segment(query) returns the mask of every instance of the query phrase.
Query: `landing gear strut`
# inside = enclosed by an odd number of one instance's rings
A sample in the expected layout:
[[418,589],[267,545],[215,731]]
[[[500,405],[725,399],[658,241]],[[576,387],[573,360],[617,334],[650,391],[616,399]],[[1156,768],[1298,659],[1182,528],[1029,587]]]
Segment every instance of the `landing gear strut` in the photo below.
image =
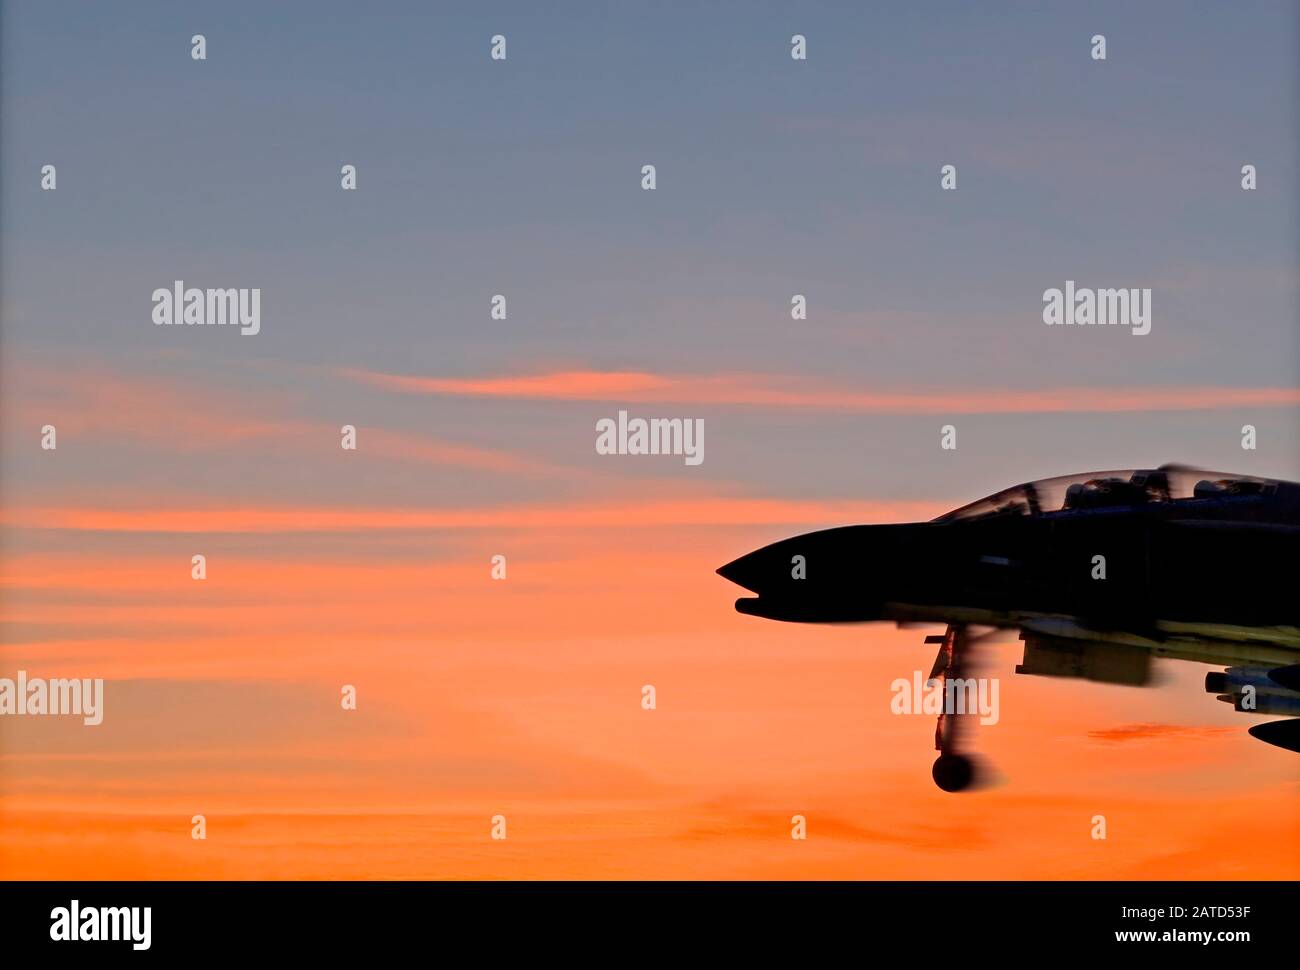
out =
[[943,635],[928,636],[925,642],[940,644],[930,676],[930,680],[939,679],[943,687],[944,705],[939,715],[935,736],[935,747],[940,753],[932,768],[932,777],[938,787],[947,792],[958,792],[966,789],[974,783],[977,774],[974,760],[968,756],[957,752],[958,727],[963,715],[948,711],[951,693],[947,687],[952,681],[964,678],[969,639],[965,625],[951,623]]

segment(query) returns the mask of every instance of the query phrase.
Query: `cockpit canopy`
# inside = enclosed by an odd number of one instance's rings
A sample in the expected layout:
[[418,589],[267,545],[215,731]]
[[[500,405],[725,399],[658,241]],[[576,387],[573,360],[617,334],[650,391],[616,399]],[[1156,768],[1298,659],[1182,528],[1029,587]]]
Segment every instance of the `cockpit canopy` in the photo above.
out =
[[1278,484],[1275,480],[1213,472],[1166,464],[1155,470],[1128,470],[1080,473],[1013,486],[942,515],[935,522],[961,521],[999,516],[1036,516],[1048,513],[1112,507],[1129,508],[1142,505],[1233,496],[1269,495],[1276,492]]

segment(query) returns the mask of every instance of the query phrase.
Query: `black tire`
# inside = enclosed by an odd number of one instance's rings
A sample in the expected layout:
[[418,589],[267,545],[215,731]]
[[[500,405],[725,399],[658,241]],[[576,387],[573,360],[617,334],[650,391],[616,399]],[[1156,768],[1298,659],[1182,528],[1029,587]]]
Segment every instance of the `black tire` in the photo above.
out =
[[938,787],[947,792],[957,792],[967,789],[975,781],[975,766],[973,761],[964,755],[950,754],[942,754],[934,763],[932,770],[932,777]]

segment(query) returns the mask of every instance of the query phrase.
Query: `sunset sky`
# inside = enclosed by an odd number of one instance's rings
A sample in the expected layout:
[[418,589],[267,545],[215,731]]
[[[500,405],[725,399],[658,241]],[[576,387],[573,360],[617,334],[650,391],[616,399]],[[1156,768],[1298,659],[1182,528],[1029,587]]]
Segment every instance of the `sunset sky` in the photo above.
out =
[[[13,3],[0,10],[0,675],[104,677],[104,724],[54,718],[0,718],[0,876],[8,878],[1300,878],[1300,758],[1247,737],[1252,722],[1202,691],[1203,666],[1164,664],[1155,690],[1017,676],[1014,634],[987,649],[987,675],[1001,677],[1001,722],[975,731],[998,776],[990,790],[953,797],[932,785],[933,718],[890,714],[890,683],[932,663],[931,629],[790,626],[739,615],[717,566],[770,541],[829,525],[926,519],[1012,483],[1091,469],[1186,464],[1300,480],[1300,70],[1300,16],[1294,3],[1014,5],[707,4],[704,8],[498,5],[139,4],[126,20],[111,5]],[[1152,332],[1044,326],[1042,292],[1065,283],[1153,290]],[[196,287],[261,287],[261,332],[153,325],[151,292],[179,280]],[[618,413],[704,419],[704,459],[597,455],[594,426]],[[939,191],[942,164],[958,166],[958,191]],[[808,61],[789,58],[793,33],[808,36]],[[341,165],[357,165],[358,190],[340,190]],[[1094,33],[1108,36],[1108,60],[1088,57]],[[1259,189],[1241,191],[1241,165],[1257,166]],[[487,57],[495,33],[508,37],[507,61]],[[958,427],[957,450],[939,449],[941,425]],[[808,320],[789,318],[794,293],[808,296]],[[356,685],[358,710],[340,709],[341,685]],[[641,165],[657,166],[657,190],[641,191]],[[57,191],[40,190],[44,164],[57,165]],[[508,297],[508,319],[488,318],[496,293]],[[807,817],[808,840],[789,838],[794,814]],[[207,36],[207,60],[190,59],[194,33]],[[208,579],[191,580],[193,555],[207,556]],[[207,840],[191,839],[192,815],[207,817]],[[42,426],[57,427],[57,450],[40,448]],[[1258,428],[1258,449],[1241,449],[1244,424]],[[510,837],[489,838],[499,813]]]

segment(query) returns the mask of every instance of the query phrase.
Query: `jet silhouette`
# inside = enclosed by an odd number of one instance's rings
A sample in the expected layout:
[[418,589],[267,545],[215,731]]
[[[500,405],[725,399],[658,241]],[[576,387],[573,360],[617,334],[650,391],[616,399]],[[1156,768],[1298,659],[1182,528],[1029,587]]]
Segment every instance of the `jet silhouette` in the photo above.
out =
[[[929,677],[939,685],[964,684],[977,638],[971,626],[1019,630],[1025,653],[1015,672],[1138,686],[1150,684],[1152,657],[1170,658],[1225,667],[1206,676],[1206,690],[1242,712],[1300,717],[1300,600],[1295,569],[1300,560],[1300,483],[1166,465],[1154,470],[1093,472],[1015,485],[928,522],[850,526],[818,531],[773,543],[717,569],[718,574],[757,595],[736,600],[738,612],[767,619],[812,623],[947,623],[946,634],[925,638],[940,647]],[[963,711],[947,703],[939,717],[933,779],[945,791],[965,790],[978,780],[977,762],[957,748]],[[1293,752],[1300,752],[1300,719],[1256,724],[1250,735]]]

